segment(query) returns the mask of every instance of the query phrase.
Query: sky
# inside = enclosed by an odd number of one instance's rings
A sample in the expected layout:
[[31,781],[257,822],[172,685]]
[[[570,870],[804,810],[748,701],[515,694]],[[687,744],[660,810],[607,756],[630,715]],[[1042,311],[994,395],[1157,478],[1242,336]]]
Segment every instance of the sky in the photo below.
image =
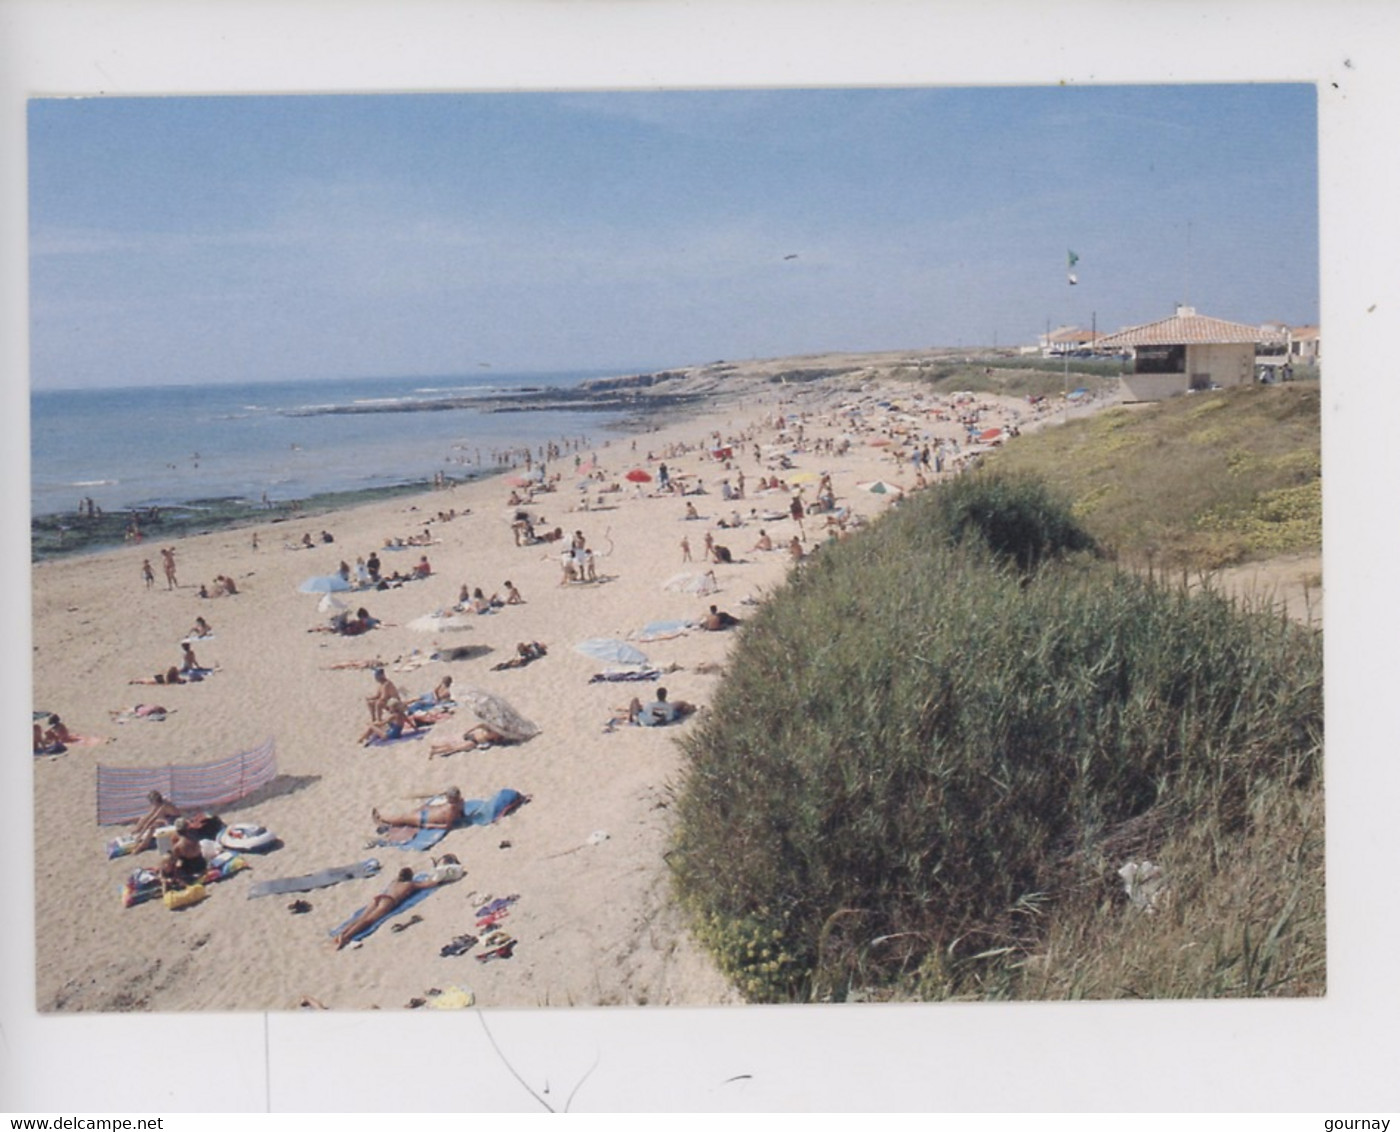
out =
[[[1032,343],[1050,324],[1114,329],[1171,315],[1180,301],[1216,317],[1245,322],[1318,320],[1317,95],[1310,84],[1241,85],[258,96],[32,99],[29,108],[32,387],[39,389],[363,376],[639,369],[810,352]],[[1066,281],[1070,250],[1079,284]]]

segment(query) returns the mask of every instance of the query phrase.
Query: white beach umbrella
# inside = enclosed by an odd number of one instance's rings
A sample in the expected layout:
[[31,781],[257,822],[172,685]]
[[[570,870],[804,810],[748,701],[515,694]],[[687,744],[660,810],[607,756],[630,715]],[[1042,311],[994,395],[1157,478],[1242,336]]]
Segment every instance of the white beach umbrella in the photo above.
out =
[[524,717],[499,695],[476,688],[465,688],[460,690],[454,689],[453,696],[454,700],[468,709],[482,722],[509,740],[519,742],[530,738],[539,733],[539,727]]
[[613,638],[594,638],[575,644],[575,650],[587,656],[617,664],[645,665],[649,663],[647,657],[641,651],[624,641]]

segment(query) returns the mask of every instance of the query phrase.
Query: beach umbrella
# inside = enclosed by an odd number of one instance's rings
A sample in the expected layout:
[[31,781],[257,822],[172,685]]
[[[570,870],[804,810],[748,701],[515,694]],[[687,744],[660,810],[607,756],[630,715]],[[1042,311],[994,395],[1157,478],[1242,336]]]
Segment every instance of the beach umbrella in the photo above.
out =
[[465,688],[453,691],[453,700],[470,710],[478,719],[510,741],[524,741],[539,733],[539,727],[524,717],[500,696],[477,688]]
[[650,482],[653,478],[651,474],[640,468],[634,468],[626,473],[625,478],[629,481],[636,483],[641,483]]
[[438,612],[434,612],[414,619],[407,623],[407,627],[416,631],[425,632],[463,631],[472,628],[472,621],[469,616]]
[[876,480],[856,485],[859,489],[873,494],[881,494],[902,495],[904,490],[896,485],[881,480]]
[[638,649],[624,641],[610,638],[594,638],[575,644],[575,650],[587,656],[617,664],[645,665],[649,663],[647,657]]
[[[666,592],[683,592],[701,595],[707,595],[718,591],[719,587],[711,572],[699,573],[684,572],[673,576],[660,587]],[[776,519],[786,518],[785,512],[776,516]]]
[[300,592],[307,593],[326,593],[347,591],[352,588],[351,584],[338,574],[324,576],[316,576],[306,579],[299,587]]

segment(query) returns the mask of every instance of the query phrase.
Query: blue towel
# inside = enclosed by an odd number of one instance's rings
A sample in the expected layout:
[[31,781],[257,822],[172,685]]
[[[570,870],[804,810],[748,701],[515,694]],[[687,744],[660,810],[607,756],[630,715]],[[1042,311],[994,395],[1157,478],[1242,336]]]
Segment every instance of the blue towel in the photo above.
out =
[[[472,825],[490,825],[522,802],[524,796],[514,789],[504,788],[487,800],[465,800],[461,818],[453,828],[459,828]],[[436,846],[449,832],[449,828],[432,828],[390,827],[386,833],[372,843],[377,847],[389,846],[407,850],[426,851]]]
[[[366,938],[373,933],[383,924],[419,902],[436,890],[433,888],[424,888],[414,892],[402,901],[389,916],[384,917],[365,928],[351,937],[351,942],[357,942]],[[333,938],[357,917],[365,911],[366,906],[362,906],[345,919],[342,923],[327,934]],[[421,874],[416,880],[427,879],[427,874]]]

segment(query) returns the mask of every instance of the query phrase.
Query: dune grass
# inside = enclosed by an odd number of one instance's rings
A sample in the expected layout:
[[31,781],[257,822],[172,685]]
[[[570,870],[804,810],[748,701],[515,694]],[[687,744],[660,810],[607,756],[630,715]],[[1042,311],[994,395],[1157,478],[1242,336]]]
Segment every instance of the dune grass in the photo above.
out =
[[[1202,590],[1173,589],[1100,560],[1093,536],[1039,480],[980,473],[912,498],[860,537],[828,546],[746,626],[712,708],[682,743],[688,765],[677,795],[678,829],[670,863],[699,937],[750,1001],[1308,994],[1324,985],[1321,871],[1321,644],[1317,633]],[[1149,859],[1166,871],[1167,887],[1152,911],[1129,902],[1116,870]]]
[[1039,477],[1070,502],[1074,515],[1090,534],[1129,564],[1210,569],[1275,554],[1317,549],[1321,541],[1322,514],[1319,385],[1297,382],[1285,385],[1231,389],[1172,399],[1158,404],[1115,408],[1022,438],[991,458],[992,465],[1009,473],[1028,473]]

